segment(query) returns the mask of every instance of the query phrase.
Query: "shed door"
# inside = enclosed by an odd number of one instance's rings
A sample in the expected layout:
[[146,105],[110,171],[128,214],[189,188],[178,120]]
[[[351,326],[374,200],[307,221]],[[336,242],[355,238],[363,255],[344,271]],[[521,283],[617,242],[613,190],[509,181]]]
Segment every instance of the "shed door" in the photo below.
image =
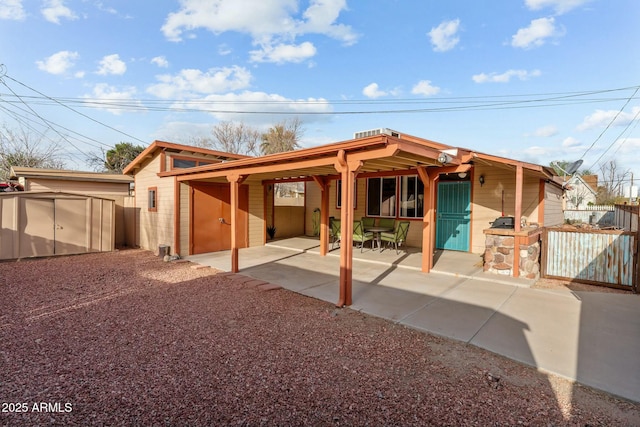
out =
[[49,256],[54,254],[55,231],[54,233],[55,210],[54,199],[20,198],[20,230],[19,237],[20,241],[19,252],[19,257]]
[[84,199],[55,199],[55,254],[74,254],[87,252],[87,201]]
[[[230,184],[196,183],[192,183],[191,222],[191,254],[195,254],[227,250],[231,249],[231,219]],[[248,187],[241,185],[239,189],[239,240],[237,245],[241,248],[247,246],[248,242],[247,231],[248,213]],[[219,218],[224,219],[222,223]]]
[[470,194],[470,181],[458,181],[454,182],[438,182],[437,205],[436,242],[436,248],[448,250],[469,251],[470,237],[470,215],[471,211]]

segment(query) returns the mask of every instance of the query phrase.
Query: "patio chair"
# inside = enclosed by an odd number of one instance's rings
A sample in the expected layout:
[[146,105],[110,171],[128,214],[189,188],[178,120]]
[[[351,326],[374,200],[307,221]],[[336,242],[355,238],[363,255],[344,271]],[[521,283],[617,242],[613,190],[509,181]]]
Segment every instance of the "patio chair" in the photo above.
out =
[[331,249],[334,249],[336,243],[338,243],[339,245],[340,240],[341,226],[341,222],[342,221],[331,218],[330,221],[330,226],[329,233],[330,235]]
[[356,220],[353,224],[353,241],[360,244],[361,253],[363,251],[364,243],[367,241],[373,241],[373,233],[364,231],[363,223],[362,220]]
[[406,240],[410,223],[409,221],[400,221],[393,232],[384,232],[380,233],[380,240],[383,242],[387,242],[387,246],[393,244],[396,250],[396,254],[399,254],[399,248]]
[[366,230],[367,228],[374,227],[375,225],[375,218],[372,218],[362,217],[362,221],[364,229]]
[[383,227],[395,230],[396,221],[392,218],[380,218],[378,224],[379,227]]

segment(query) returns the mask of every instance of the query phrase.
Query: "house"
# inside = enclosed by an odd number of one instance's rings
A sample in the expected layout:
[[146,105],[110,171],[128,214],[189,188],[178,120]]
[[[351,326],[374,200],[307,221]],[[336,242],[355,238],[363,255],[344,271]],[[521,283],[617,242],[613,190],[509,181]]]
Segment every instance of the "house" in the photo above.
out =
[[565,210],[576,210],[583,209],[587,206],[596,204],[597,192],[597,175],[585,175],[587,176],[574,175],[565,184],[566,191],[565,196]]
[[[136,182],[136,205],[141,211],[140,220],[141,246],[154,251],[159,244],[171,245],[171,254],[186,255],[223,250],[230,250],[232,270],[238,271],[239,248],[266,244],[266,226],[278,223],[279,211],[273,202],[275,185],[302,181],[306,184],[305,203],[298,212],[303,218],[300,235],[314,235],[314,228],[319,228],[321,257],[327,254],[329,246],[329,217],[341,218],[342,232],[339,305],[351,305],[352,223],[362,217],[385,218],[410,221],[410,227],[406,244],[422,249],[422,271],[431,271],[435,249],[454,250],[490,255],[497,269],[520,277],[523,263],[520,255],[523,245],[537,245],[541,227],[562,224],[562,185],[551,168],[456,147],[381,128],[365,134],[356,134],[353,139],[317,147],[258,157],[240,158],[228,153],[210,153],[219,161],[187,168],[168,168],[170,155],[155,142],[124,170],[134,175]],[[511,229],[492,229],[491,224],[497,217],[509,216],[516,219]],[[206,156],[204,152],[182,146],[185,155]],[[314,227],[314,217],[320,211],[319,227]],[[167,149],[173,144],[164,143]]]
[[[215,221],[224,214],[218,211],[224,207],[222,202],[210,206],[204,205],[195,213],[188,208],[195,202],[199,207],[203,198],[209,199],[210,194],[215,194],[224,199],[225,197],[216,186],[209,183],[182,183],[171,176],[165,176],[187,169],[198,170],[230,161],[249,158],[248,156],[226,153],[208,149],[160,141],[155,141],[126,167],[123,173],[135,177],[135,208],[137,213],[138,235],[136,241],[137,246],[156,252],[161,245],[170,248],[171,253],[183,255],[224,249],[216,244],[217,240],[212,238],[198,239],[201,230],[210,230],[209,222],[215,210],[216,214]],[[192,234],[194,228],[196,240]]]
[[133,246],[135,233],[133,215],[130,221],[126,212],[128,207],[127,200],[132,192],[133,178],[128,175],[54,169],[47,169],[13,166],[10,171],[11,179],[17,180],[26,192],[56,192],[87,195],[92,197],[115,200],[115,247]]

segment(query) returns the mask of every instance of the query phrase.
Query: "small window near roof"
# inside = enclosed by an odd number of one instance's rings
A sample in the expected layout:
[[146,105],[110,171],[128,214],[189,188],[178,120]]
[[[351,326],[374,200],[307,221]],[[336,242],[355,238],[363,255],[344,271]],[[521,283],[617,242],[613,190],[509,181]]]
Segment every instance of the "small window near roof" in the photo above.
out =
[[148,190],[148,211],[153,212],[157,212],[157,187],[149,187]]

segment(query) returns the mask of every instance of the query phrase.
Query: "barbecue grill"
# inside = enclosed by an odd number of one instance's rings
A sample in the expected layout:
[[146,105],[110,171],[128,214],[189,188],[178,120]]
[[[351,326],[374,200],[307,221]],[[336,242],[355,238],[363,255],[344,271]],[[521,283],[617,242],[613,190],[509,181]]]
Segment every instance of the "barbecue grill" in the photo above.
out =
[[497,219],[490,223],[491,225],[490,229],[491,228],[500,229],[514,229],[515,227],[515,219],[514,217],[502,216],[503,217],[498,217]]

